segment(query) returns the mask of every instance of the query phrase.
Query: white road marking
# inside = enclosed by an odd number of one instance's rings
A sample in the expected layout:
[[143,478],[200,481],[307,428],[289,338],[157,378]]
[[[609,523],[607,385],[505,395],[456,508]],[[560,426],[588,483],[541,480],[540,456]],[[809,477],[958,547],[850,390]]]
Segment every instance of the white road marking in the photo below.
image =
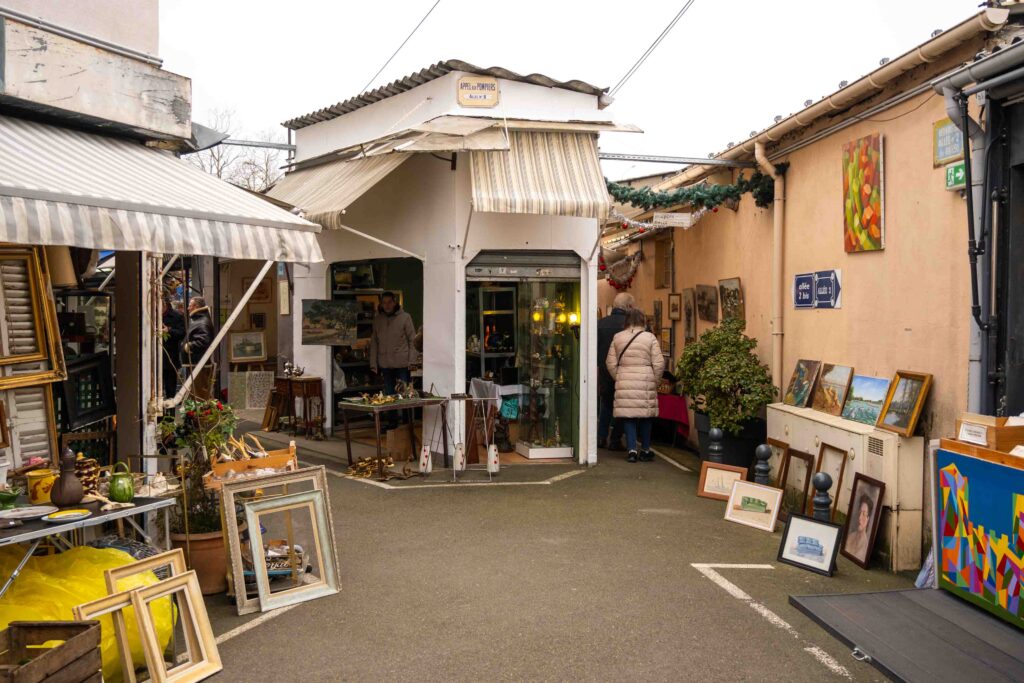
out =
[[[546,480],[531,482],[493,481],[467,482],[442,482],[438,483],[398,486],[393,485],[370,478],[353,477],[327,468],[327,473],[332,476],[370,485],[389,490],[416,490],[432,488],[457,488],[480,487],[509,486],[549,486],[553,484],[584,473],[587,469],[575,469],[551,477]],[[299,461],[305,467],[310,463]],[[439,474],[446,470],[438,470]]]
[[[775,569],[771,564],[731,564],[691,563],[692,567],[732,596],[744,602],[774,626],[783,630],[791,636],[797,639],[801,639],[800,634],[786,621],[763,604],[758,602],[732,582],[726,579],[717,569]],[[804,640],[804,651],[808,653],[834,674],[852,680],[852,674],[834,658],[822,649]]]
[[666,462],[675,467],[685,472],[693,472],[693,470],[677,462],[673,459],[667,456],[652,448],[650,451]]

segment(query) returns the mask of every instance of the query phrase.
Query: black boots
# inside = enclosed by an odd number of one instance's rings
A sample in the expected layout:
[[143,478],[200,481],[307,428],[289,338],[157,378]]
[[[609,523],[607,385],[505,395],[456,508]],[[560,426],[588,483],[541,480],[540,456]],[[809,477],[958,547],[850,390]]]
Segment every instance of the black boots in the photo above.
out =
[[640,453],[639,456],[639,460],[643,462],[651,462],[654,460],[655,456],[652,451],[648,450]]
[[629,450],[627,457],[627,462],[634,463],[638,462],[638,452],[634,450]]

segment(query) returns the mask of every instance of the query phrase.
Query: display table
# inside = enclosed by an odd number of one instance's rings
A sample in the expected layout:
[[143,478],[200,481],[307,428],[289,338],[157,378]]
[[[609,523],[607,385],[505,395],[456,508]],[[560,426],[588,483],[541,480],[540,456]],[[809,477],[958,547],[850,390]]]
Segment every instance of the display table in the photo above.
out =
[[[86,518],[74,521],[51,523],[40,520],[25,521],[23,525],[14,528],[0,530],[0,547],[21,543],[29,542],[30,546],[12,574],[0,588],[0,598],[7,591],[43,539],[52,536],[59,536],[78,529],[102,525],[107,522],[123,518],[150,543],[149,538],[132,517],[175,505],[176,498],[143,498],[135,497],[135,507],[118,509],[104,512],[99,510],[102,504],[98,502],[78,505],[72,507],[90,510],[93,514]],[[169,519],[165,521],[166,539],[170,540]],[[24,504],[28,501],[23,497],[18,500],[18,504]]]
[[302,412],[304,423],[304,436],[308,439],[311,435],[311,422],[309,417],[311,413],[312,402],[314,398],[323,400],[323,386],[321,377],[306,376],[292,377],[278,375],[275,379],[274,391],[285,398],[286,402],[285,411],[279,418],[290,418],[292,429],[292,436],[297,436],[297,418],[295,408],[295,399],[302,399]]
[[670,421],[676,425],[673,435],[673,446],[675,442],[675,437],[680,436],[686,441],[690,432],[688,407],[686,396],[674,394],[658,394],[658,418]]
[[[441,411],[443,450],[445,466],[450,466],[447,432],[447,405],[448,399],[441,397],[428,398],[422,397],[414,399],[404,399],[390,403],[380,405],[376,405],[346,401],[340,402],[338,407],[341,412],[344,425],[348,464],[353,465],[351,437],[348,416],[349,412],[372,414],[375,428],[376,450],[378,461],[378,476],[380,480],[384,481],[384,468],[382,455],[381,430],[381,413],[399,410],[411,410],[433,406],[439,406]],[[412,456],[414,461],[418,455],[418,447],[416,442],[414,422],[411,415],[408,424],[411,438]]]

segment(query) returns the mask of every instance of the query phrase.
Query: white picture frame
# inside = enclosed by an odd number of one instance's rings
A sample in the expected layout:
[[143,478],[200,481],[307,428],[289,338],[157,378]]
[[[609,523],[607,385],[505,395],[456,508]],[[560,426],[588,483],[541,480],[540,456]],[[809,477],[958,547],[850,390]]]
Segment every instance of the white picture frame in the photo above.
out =
[[[724,518],[730,521],[770,532],[774,531],[783,494],[781,489],[754,483],[748,481],[736,480],[733,485],[727,504]],[[762,511],[753,508],[758,508],[763,503],[766,510]]]

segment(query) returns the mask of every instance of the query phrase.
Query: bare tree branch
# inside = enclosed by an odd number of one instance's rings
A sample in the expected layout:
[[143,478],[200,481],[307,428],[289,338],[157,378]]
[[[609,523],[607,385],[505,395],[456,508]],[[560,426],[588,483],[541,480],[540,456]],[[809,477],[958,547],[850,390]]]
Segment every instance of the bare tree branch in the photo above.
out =
[[[200,169],[226,181],[254,192],[264,192],[276,183],[283,175],[280,169],[284,161],[282,151],[268,148],[242,147],[221,144],[207,150],[189,155],[186,158]],[[239,134],[235,111],[215,109],[208,113],[206,125],[216,130],[227,133],[232,137],[250,137]],[[261,141],[272,142],[280,141],[274,130],[266,130],[249,138]]]

